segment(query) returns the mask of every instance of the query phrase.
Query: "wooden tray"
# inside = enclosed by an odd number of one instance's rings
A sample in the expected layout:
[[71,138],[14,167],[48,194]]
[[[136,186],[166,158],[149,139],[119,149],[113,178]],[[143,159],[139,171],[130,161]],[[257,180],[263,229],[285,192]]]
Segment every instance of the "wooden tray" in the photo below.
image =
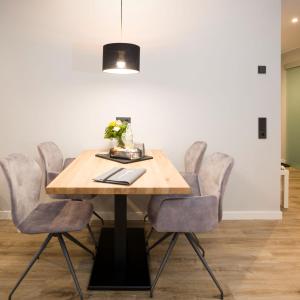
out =
[[153,158],[154,157],[145,155],[146,156],[136,159],[129,160],[131,159],[114,158],[110,157],[110,155],[108,154],[97,154],[94,156],[109,160],[124,164],[127,164],[141,161],[153,159]]

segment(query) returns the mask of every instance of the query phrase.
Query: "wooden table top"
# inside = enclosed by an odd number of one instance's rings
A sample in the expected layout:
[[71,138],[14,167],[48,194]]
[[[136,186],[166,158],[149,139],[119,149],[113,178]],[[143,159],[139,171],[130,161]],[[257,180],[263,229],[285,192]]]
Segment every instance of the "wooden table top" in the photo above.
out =
[[[48,194],[134,194],[138,195],[163,194],[190,194],[191,191],[189,186],[177,170],[164,154],[161,150],[151,150],[147,151],[147,155],[152,155],[154,159],[128,164],[126,165],[94,156],[96,153],[100,153],[99,150],[85,150],[45,188]],[[114,167],[137,168],[144,168],[148,171],[130,186],[102,183],[93,181],[94,178],[109,170]]]

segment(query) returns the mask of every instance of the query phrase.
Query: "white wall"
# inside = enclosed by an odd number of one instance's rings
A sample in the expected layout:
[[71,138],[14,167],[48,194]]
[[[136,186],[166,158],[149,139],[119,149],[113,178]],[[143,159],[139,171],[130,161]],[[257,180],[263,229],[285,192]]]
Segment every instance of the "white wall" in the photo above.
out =
[[[13,152],[22,152],[37,158],[35,145],[42,141],[52,140],[60,145],[65,155],[75,155],[85,148],[104,146],[103,131],[107,122],[117,116],[132,116],[135,140],[144,141],[148,148],[162,148],[178,168],[182,168],[182,158],[185,150],[195,139],[208,141],[208,152],[223,151],[235,157],[235,165],[224,202],[228,216],[249,216],[280,217],[279,204],[280,118],[280,0],[124,0],[124,40],[141,45],[141,74],[128,76],[119,76],[101,73],[101,46],[106,43],[119,41],[119,1],[91,0],[22,0],[0,0],[0,117],[1,157]],[[257,119],[260,115],[268,118],[268,140],[257,140]],[[9,210],[8,198],[3,186],[0,198],[0,210]],[[267,64],[268,75],[257,75],[258,64]],[[110,207],[107,203],[103,209],[109,211]]]

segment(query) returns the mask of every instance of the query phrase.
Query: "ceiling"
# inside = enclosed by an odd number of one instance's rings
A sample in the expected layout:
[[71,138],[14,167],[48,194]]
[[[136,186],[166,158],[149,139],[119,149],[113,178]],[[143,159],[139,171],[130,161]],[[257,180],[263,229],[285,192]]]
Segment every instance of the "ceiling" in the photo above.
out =
[[[287,52],[289,51],[300,47],[300,0],[282,0],[282,37],[281,46],[282,52]],[[292,18],[295,18],[296,16],[299,20],[297,24],[296,22],[295,24],[291,22]]]

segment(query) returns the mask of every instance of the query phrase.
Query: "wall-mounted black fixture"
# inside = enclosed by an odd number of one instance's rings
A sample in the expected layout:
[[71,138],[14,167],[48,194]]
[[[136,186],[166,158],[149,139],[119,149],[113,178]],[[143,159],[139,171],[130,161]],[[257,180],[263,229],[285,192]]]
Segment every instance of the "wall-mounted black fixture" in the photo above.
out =
[[266,66],[264,65],[258,65],[258,74],[266,74]]
[[[130,43],[125,43],[121,42],[119,43],[110,43],[103,46],[103,57],[102,68],[103,72],[119,74],[132,74],[140,72],[140,46]],[[123,9],[123,0],[121,0],[121,23],[120,21],[121,29],[121,39],[122,41]]]
[[123,122],[131,123],[131,117],[116,117],[116,120],[119,120]]
[[266,139],[267,137],[267,119],[265,117],[262,117],[258,118],[258,138],[261,139]]

